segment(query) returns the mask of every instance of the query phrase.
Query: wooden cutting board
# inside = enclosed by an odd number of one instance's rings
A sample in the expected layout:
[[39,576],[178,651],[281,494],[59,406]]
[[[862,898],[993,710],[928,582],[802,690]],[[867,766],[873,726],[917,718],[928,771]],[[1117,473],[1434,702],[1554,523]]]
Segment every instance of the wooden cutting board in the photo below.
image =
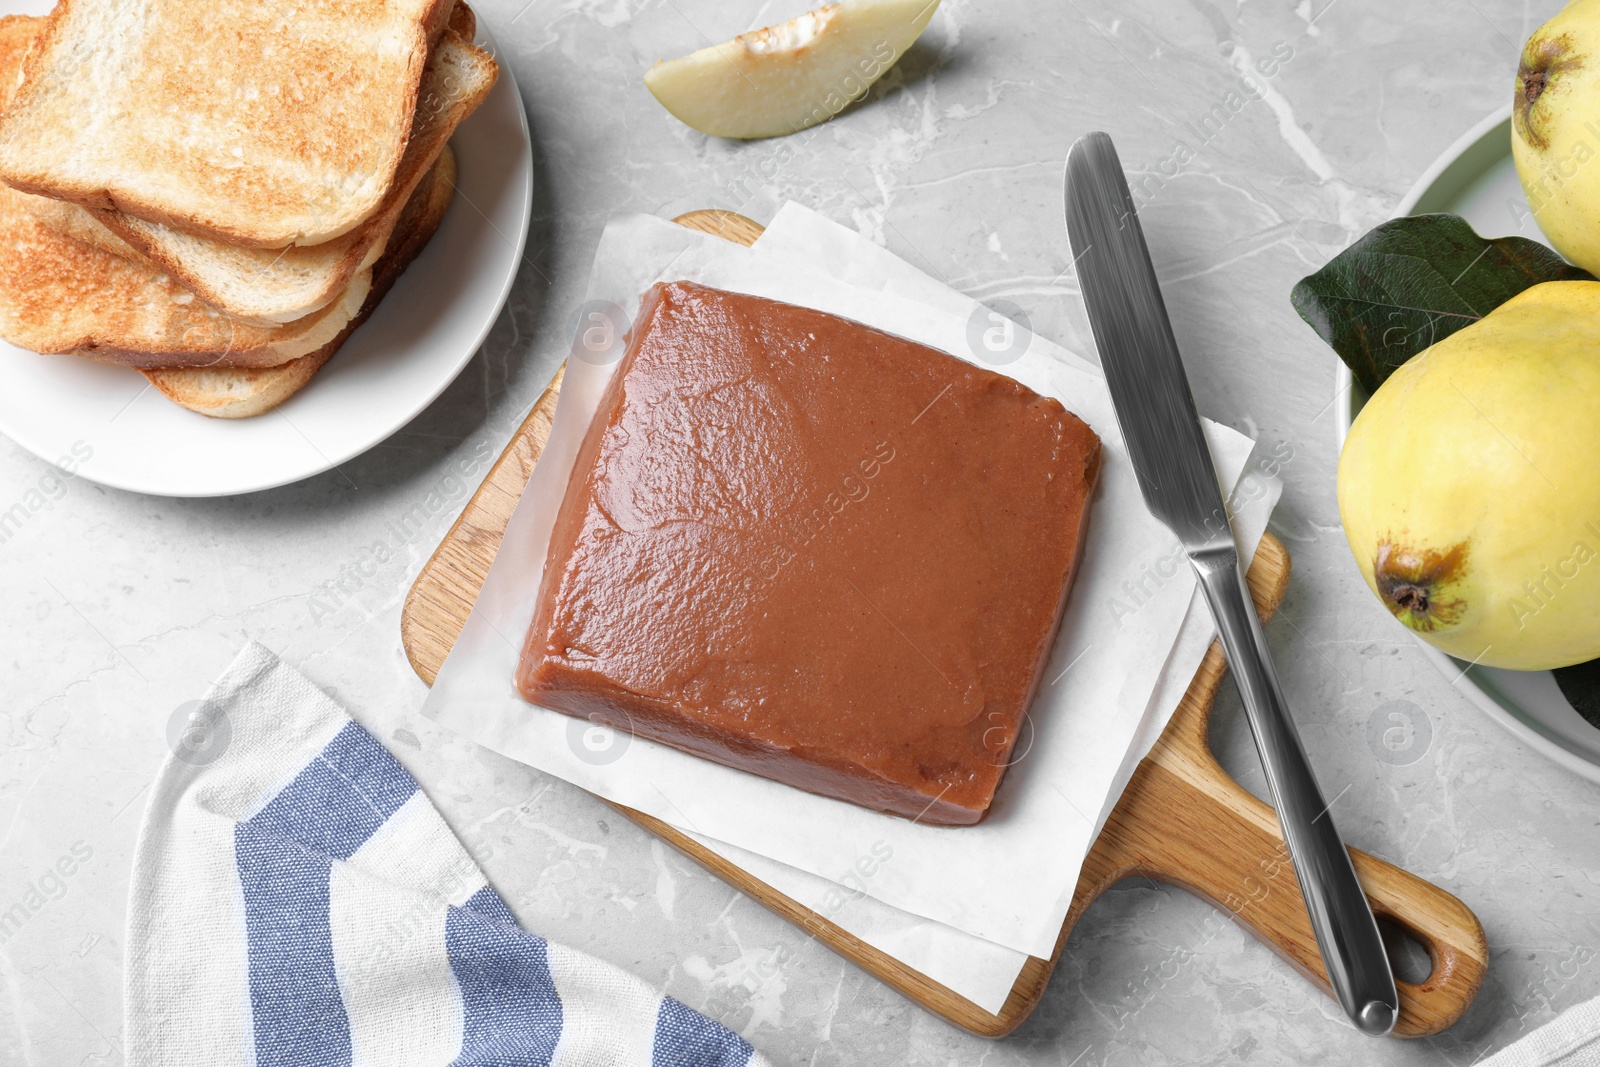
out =
[[[1141,876],[1177,884],[1218,907],[1331,996],[1331,992],[1273,810],[1228,778],[1208,749],[1209,713],[1226,668],[1220,645],[1212,645],[1163,736],[1137,769],[1086,861],[1051,958],[1029,958],[1000,1012],[992,1013],[853,936],[656,818],[615,805],[622,813],[922,1006],[973,1033],[997,1038],[1014,1030],[1038,1004],[1073,926],[1098,896],[1123,878]],[[404,607],[401,624],[403,645],[416,672],[430,685],[467,618],[513,511],[549,435],[563,373],[558,372],[415,581]],[[1356,869],[1376,913],[1422,945],[1432,960],[1432,972],[1422,983],[1399,982],[1401,1008],[1396,1037],[1435,1034],[1459,1019],[1483,982],[1488,956],[1481,923],[1457,898],[1430,883],[1371,855],[1351,849]],[[1269,534],[1262,539],[1247,580],[1263,620],[1272,617],[1288,586],[1290,563],[1284,546]],[[728,211],[697,211],[674,221],[748,246],[763,232],[759,224]]]

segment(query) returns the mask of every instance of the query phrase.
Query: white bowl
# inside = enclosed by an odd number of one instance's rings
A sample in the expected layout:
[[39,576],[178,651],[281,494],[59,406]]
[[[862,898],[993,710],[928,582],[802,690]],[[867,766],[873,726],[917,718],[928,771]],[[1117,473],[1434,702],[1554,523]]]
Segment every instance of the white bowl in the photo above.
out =
[[[1398,207],[1397,216],[1448,211],[1462,216],[1485,237],[1517,235],[1543,241],[1524,198],[1510,152],[1510,107],[1485,117],[1449,148],[1419,179]],[[1589,780],[1600,782],[1600,731],[1586,722],[1562,695],[1550,671],[1522,672],[1475,666],[1449,656],[1417,638],[1426,656],[1468,699],[1501,726],[1535,750]],[[1368,397],[1341,361],[1336,378],[1337,435],[1341,449],[1353,420]]]

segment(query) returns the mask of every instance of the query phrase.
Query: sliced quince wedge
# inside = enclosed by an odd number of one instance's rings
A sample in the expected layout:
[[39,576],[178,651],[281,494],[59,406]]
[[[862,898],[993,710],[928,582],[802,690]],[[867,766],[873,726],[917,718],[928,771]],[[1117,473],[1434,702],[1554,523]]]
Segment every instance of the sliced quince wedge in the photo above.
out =
[[940,0],[842,0],[775,26],[750,32],[674,60],[659,62],[644,75],[647,87],[672,114],[691,127],[708,134],[735,139],[756,139],[793,133],[829,119],[861,95],[891,67],[926,28]]

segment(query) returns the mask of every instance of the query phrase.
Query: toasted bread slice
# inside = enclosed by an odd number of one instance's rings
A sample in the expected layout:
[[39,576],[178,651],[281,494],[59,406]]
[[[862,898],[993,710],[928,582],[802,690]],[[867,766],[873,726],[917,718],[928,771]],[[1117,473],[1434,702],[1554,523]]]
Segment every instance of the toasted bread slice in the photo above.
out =
[[[213,306],[237,318],[268,325],[301,319],[334,301],[357,273],[369,267],[382,251],[399,214],[460,122],[479,106],[497,79],[495,60],[453,28],[443,35],[428,61],[412,133],[393,185],[379,210],[352,231],[325,244],[269,250],[227,244],[117,212],[92,211],[64,201],[54,201],[40,213],[44,222],[71,236],[125,256],[135,253],[174,276],[182,285]],[[470,27],[471,14],[462,3],[457,5]]]
[[199,414],[222,418],[239,418],[258,415],[278,405],[303,387],[332,356],[354,330],[364,322],[403,271],[427,244],[441,221],[453,197],[457,169],[452,151],[447,146],[407,203],[387,247],[374,265],[372,286],[362,309],[339,336],[316,352],[275,367],[258,369],[188,368],[141,371],[148,380],[169,399]]
[[0,17],[0,111],[7,107],[20,84],[24,62],[31,46],[47,20],[41,17],[13,15]]
[[463,0],[456,0],[450,11],[448,21],[448,28],[468,42],[474,42],[476,34],[476,21],[475,14]]
[[0,336],[21,347],[45,354],[75,353],[102,361],[145,367],[180,366],[274,366],[317,350],[337,336],[359,310],[371,285],[371,268],[357,273],[336,301],[297,322],[271,327],[242,322],[214,309],[158,269],[68,237],[42,222],[36,212],[51,210],[51,201],[0,186]]
[[378,210],[395,179],[411,131],[427,54],[447,23],[453,0],[301,0],[293,6],[246,0],[61,0],[28,60],[22,86],[0,121],[0,178],[17,189],[127,214],[227,242],[265,248],[321,243],[348,233]]
[[[38,214],[52,210],[57,202],[0,187],[0,335],[16,344],[44,353],[80,352],[94,358],[143,366],[218,365],[273,366],[318,350],[339,334],[360,309],[370,287],[370,270],[358,274],[334,303],[295,323],[269,328],[240,323],[210,308],[156,269],[65,237],[39,221]],[[0,19],[0,117],[17,84],[19,65],[34,42],[42,20],[8,16]]]

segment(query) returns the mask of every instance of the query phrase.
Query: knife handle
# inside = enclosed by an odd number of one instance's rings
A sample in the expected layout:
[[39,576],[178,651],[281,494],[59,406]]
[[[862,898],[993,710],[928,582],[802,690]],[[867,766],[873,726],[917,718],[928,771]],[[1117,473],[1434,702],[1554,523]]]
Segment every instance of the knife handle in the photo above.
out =
[[1231,539],[1190,553],[1240,692],[1278,815],[1280,825],[1331,985],[1346,1013],[1365,1032],[1381,1036],[1392,1029],[1398,1015],[1399,996],[1376,921],[1301,744],[1274,669],[1259,619],[1252,607]]

